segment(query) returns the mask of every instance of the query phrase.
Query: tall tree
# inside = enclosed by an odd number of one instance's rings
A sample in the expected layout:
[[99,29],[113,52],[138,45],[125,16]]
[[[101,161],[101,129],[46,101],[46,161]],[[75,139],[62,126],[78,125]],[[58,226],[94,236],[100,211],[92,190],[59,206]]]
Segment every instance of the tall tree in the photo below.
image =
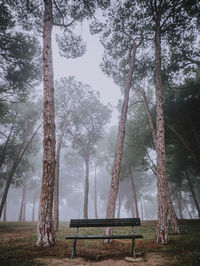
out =
[[89,174],[90,158],[94,151],[94,146],[96,142],[100,139],[104,131],[104,128],[110,117],[110,109],[106,106],[101,103],[98,94],[96,94],[92,90],[85,91],[84,99],[82,99],[81,104],[77,112],[72,112],[69,126],[67,128],[67,132],[73,142],[73,147],[78,150],[80,154],[84,160],[85,166],[85,177],[84,194],[83,217],[87,219],[88,217],[88,206],[89,184]]
[[52,0],[44,0],[45,9],[44,14],[43,46],[43,89],[44,95],[43,102],[44,100],[43,123],[44,136],[43,143],[43,170],[41,191],[40,198],[39,216],[38,220],[37,231],[37,245],[46,246],[50,246],[55,244],[55,236],[52,217],[53,191],[54,186],[55,168],[56,161],[55,160],[55,133],[54,110],[54,93],[53,72],[51,39],[53,23],[52,4]]
[[[37,228],[37,245],[46,246],[50,246],[55,244],[55,236],[53,227],[52,216],[53,192],[54,188],[55,170],[56,161],[55,160],[55,134],[54,111],[54,95],[53,72],[51,42],[52,29],[53,25],[58,26],[63,28],[63,35],[57,35],[57,39],[61,54],[62,55],[71,58],[83,55],[86,46],[81,44],[81,37],[74,34],[70,29],[72,29],[76,21],[82,21],[84,17],[91,17],[93,14],[97,6],[99,7],[106,8],[110,1],[83,1],[80,3],[73,1],[65,1],[61,0],[57,1],[47,0],[40,1],[34,2],[25,1],[23,2],[13,1],[12,6],[14,6],[16,10],[16,14],[21,18],[22,26],[25,21],[25,28],[28,29],[35,27],[41,31],[41,25],[43,25],[43,69],[44,106],[44,123],[43,162],[43,172],[40,202],[38,227]],[[33,20],[29,20],[30,16]],[[44,17],[44,25],[42,22]]]
[[175,36],[173,46],[177,41],[182,39],[183,35],[183,30],[190,30],[191,34],[191,25],[190,21],[191,19],[188,15],[184,5],[185,1],[174,1],[173,3],[170,1],[157,1],[149,1],[147,5],[153,24],[154,40],[154,48],[155,58],[154,62],[155,66],[155,85],[156,107],[156,142],[157,166],[157,175],[158,183],[157,181],[158,195],[158,217],[156,237],[156,242],[163,244],[168,242],[168,216],[171,215],[171,220],[176,222],[176,218],[173,211],[166,175],[166,163],[165,140],[164,118],[163,105],[163,88],[162,69],[161,71],[162,63],[162,56],[161,52],[162,48],[161,43],[162,37],[166,36],[165,37],[168,42],[172,41],[172,35]]
[[[108,14],[108,19],[107,23],[108,26],[103,34],[102,43],[105,49],[105,55],[104,55],[102,67],[105,72],[119,81],[119,77],[125,75],[126,77],[125,79],[126,81],[124,85],[125,89],[123,90],[124,96],[121,109],[115,153],[110,189],[106,213],[106,218],[114,218],[115,208],[119,184],[121,162],[122,158],[123,146],[125,134],[125,127],[127,115],[128,106],[129,102],[129,95],[132,83],[132,79],[134,71],[136,58],[136,52],[138,48],[141,44],[143,39],[141,32],[136,25],[136,29],[133,29],[128,22],[131,18],[132,20],[136,14],[136,10],[127,8],[120,2],[115,6],[117,8],[111,7]],[[116,69],[112,66],[123,66],[126,64],[130,66],[125,69],[121,68],[119,71],[119,67]],[[111,234],[110,228],[106,228],[105,234]],[[134,21],[137,26],[136,18]],[[121,69],[122,73],[118,74]],[[113,62],[115,64],[111,66]]]

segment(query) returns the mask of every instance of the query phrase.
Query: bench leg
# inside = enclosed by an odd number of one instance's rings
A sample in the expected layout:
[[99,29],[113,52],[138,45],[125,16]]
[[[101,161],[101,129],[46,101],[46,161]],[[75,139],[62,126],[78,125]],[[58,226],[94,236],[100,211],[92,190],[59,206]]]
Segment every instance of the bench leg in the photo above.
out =
[[135,240],[136,239],[132,238],[132,253],[134,260],[136,258],[135,249]]
[[74,237],[73,244],[73,248],[71,256],[71,259],[75,258],[73,257],[76,256],[76,243],[77,239],[75,238]]

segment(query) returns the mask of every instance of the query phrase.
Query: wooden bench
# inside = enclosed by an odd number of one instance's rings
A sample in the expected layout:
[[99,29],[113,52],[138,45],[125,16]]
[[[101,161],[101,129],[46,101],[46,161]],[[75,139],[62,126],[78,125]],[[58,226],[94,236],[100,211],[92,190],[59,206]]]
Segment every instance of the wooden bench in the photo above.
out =
[[[76,243],[78,239],[132,239],[132,254],[134,258],[136,258],[135,249],[135,239],[143,238],[143,236],[141,235],[134,235],[133,228],[135,226],[140,226],[141,224],[140,218],[116,218],[111,219],[74,219],[70,220],[70,227],[77,228],[77,232],[76,235],[72,236],[67,236],[66,239],[73,239],[73,248],[71,258],[72,260],[76,254]],[[131,226],[131,234],[127,235],[112,235],[108,236],[102,235],[78,235],[79,229],[81,227],[120,227],[123,226]]]

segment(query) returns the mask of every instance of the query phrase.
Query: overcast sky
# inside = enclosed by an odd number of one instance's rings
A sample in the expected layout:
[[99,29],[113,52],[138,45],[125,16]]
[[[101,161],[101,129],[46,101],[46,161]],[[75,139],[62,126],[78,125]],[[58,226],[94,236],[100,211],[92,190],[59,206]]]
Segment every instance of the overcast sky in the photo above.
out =
[[[75,76],[76,80],[82,82],[91,86],[91,88],[99,92],[101,101],[106,105],[109,101],[113,107],[116,107],[119,99],[122,98],[120,88],[113,83],[112,79],[107,77],[101,70],[99,66],[103,52],[103,48],[99,41],[99,37],[96,35],[90,35],[86,26],[83,26],[80,28],[82,37],[87,43],[87,52],[82,57],[75,59],[67,59],[60,56],[55,40],[53,42],[53,52],[54,74],[54,78],[57,79],[66,76],[71,75]],[[118,113],[116,108],[114,108],[111,121],[111,125],[116,125],[118,122]]]

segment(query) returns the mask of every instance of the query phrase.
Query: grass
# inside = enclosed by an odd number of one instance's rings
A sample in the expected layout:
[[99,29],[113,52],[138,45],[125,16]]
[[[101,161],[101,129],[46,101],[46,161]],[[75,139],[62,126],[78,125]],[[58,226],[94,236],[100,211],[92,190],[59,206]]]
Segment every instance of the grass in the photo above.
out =
[[[22,266],[27,265],[42,265],[42,263],[36,262],[35,258],[47,257],[49,256],[57,258],[69,258],[71,253],[72,245],[73,240],[65,240],[65,236],[76,234],[76,229],[72,229],[68,227],[68,223],[64,222],[60,222],[60,228],[56,235],[57,241],[56,245],[53,247],[43,249],[35,246],[36,236],[36,224],[28,222],[0,222],[0,265],[9,265],[14,266],[18,265]],[[192,265],[200,265],[200,220],[180,220],[181,235],[174,235],[170,234],[170,241],[168,245],[157,245],[154,241],[155,235],[156,221],[143,221],[142,226],[134,229],[135,234],[142,234],[145,239],[136,241],[136,250],[142,253],[143,255],[154,252],[163,256],[171,260],[170,265],[184,265],[188,266]],[[77,253],[85,259],[94,261],[105,260],[109,258],[116,259],[121,259],[126,256],[130,256],[131,246],[131,240],[115,240],[111,243],[105,244],[98,240],[82,240],[77,242]],[[81,228],[79,232],[86,235],[91,234],[103,234],[103,228]],[[120,228],[114,228],[114,234],[130,234],[130,228],[126,227],[122,227]]]

